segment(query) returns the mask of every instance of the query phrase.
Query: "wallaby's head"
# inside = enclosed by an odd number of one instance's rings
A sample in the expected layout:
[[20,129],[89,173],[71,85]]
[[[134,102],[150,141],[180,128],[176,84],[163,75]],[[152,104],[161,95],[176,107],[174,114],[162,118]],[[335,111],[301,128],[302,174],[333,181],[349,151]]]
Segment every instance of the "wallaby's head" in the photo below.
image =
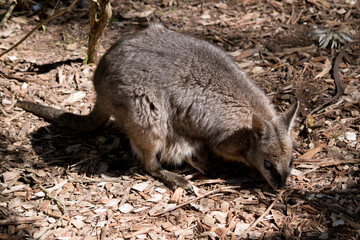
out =
[[292,155],[293,145],[290,133],[299,105],[299,101],[286,112],[282,114],[277,118],[270,121],[262,119],[254,114],[252,117],[252,126],[255,137],[255,143],[247,153],[246,160],[252,165],[256,167],[271,186],[275,189],[283,188],[286,186],[288,177],[293,166],[293,159]]
[[271,186],[275,189],[284,188],[286,185],[288,177],[292,168],[293,162],[292,154],[293,146],[290,134],[293,123],[299,106],[299,101],[286,112],[276,117],[270,121],[262,118],[255,114],[252,115],[252,126],[248,129],[241,129],[237,132],[227,138],[213,149],[218,154],[226,159],[245,163],[254,167],[259,171]]

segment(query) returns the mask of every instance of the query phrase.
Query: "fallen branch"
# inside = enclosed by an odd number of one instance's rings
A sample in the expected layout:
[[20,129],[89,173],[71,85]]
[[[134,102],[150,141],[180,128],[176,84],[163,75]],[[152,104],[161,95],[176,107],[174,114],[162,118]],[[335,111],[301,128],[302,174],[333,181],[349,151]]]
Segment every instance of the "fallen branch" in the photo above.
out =
[[7,21],[9,17],[10,17],[13,10],[17,4],[17,0],[12,0],[11,4],[8,10],[0,23],[0,26],[4,25]]
[[227,186],[229,187],[225,187],[218,189],[213,190],[197,197],[190,199],[190,200],[179,205],[166,210],[160,213],[158,213],[151,216],[154,217],[162,215],[168,212],[170,212],[182,207],[183,207],[193,202],[210,195],[227,190],[240,188],[242,186]]
[[338,55],[335,60],[333,68],[333,76],[336,87],[336,94],[332,97],[319,106],[312,110],[307,116],[305,120],[306,126],[308,126],[308,120],[310,116],[319,111],[329,104],[337,99],[342,95],[344,91],[341,82],[339,74],[339,66],[347,48],[354,45],[360,45],[360,41],[355,41],[347,44],[341,49]]
[[74,0],[68,7],[51,16],[39,24],[34,28],[19,41],[11,47],[5,51],[0,54],[0,58],[1,57],[9,52],[18,46],[28,38],[31,34],[44,25],[53,19],[61,15],[70,9],[76,4],[77,0]]
[[255,222],[251,224],[251,226],[242,233],[238,239],[242,239],[245,238],[245,237],[259,222],[263,220],[264,216],[268,214],[275,204],[282,196],[283,194],[286,190],[282,190],[277,197],[272,203],[266,210]]

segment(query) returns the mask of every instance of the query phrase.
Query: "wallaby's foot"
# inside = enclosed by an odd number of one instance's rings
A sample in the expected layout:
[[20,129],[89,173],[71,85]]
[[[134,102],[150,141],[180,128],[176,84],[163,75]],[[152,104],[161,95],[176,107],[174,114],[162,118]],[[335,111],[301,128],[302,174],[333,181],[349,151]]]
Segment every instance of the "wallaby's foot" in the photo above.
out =
[[163,146],[165,141],[156,140],[156,134],[150,132],[144,136],[144,132],[148,130],[138,132],[134,132],[128,135],[135,137],[130,138],[133,151],[141,158],[143,169],[154,177],[162,180],[166,186],[167,186],[174,191],[177,187],[181,187],[185,189],[192,187],[183,177],[178,174],[169,171],[162,168],[162,167],[157,159],[156,154],[159,150],[158,151],[159,146]]
[[163,170],[160,170],[155,173],[150,173],[154,176],[160,178],[164,182],[166,186],[173,190],[175,190],[178,186],[187,190],[192,188],[190,183],[181,176],[175,173],[171,172],[167,170],[161,169]]

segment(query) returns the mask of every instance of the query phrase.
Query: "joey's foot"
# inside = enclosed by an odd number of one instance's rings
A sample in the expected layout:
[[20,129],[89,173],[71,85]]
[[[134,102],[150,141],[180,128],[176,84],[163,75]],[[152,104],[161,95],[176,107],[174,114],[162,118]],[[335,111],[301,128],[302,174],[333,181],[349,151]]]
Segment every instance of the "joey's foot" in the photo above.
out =
[[205,161],[199,161],[197,158],[193,157],[186,157],[184,160],[191,166],[197,170],[204,175],[206,175],[207,170],[207,166]]

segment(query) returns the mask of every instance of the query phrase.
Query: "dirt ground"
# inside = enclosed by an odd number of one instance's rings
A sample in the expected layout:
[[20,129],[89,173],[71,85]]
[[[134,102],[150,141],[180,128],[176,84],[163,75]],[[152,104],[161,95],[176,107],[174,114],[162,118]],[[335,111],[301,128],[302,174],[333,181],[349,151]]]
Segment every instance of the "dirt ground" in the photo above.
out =
[[[90,111],[95,95],[91,81],[95,66],[85,64],[89,28],[88,9],[75,8],[47,24],[14,50],[0,58],[0,239],[279,239],[360,239],[360,172],[359,168],[360,88],[360,52],[358,47],[348,47],[338,69],[345,93],[338,99],[319,111],[310,115],[311,111],[335,94],[336,90],[332,74],[334,61],[348,35],[354,40],[360,40],[360,3],[355,0],[289,0],[199,1],[152,0],[142,1],[113,0],[113,18],[102,38],[101,55],[122,35],[143,29],[151,22],[160,22],[170,29],[204,39],[224,49],[237,63],[269,96],[281,113],[298,100],[302,103],[293,132],[295,167],[290,177],[288,189],[281,193],[273,191],[257,173],[250,171],[247,167],[213,158],[211,176],[204,176],[187,165],[172,170],[190,178],[195,192],[187,192],[179,188],[174,192],[141,170],[129,147],[129,142],[111,121],[105,127],[92,132],[82,133],[54,124],[13,106],[18,98],[60,107],[83,115]],[[45,5],[37,12],[15,10],[7,23],[0,28],[0,53],[18,41],[54,9]],[[323,37],[336,40],[337,47],[331,48],[332,41],[324,48],[320,47],[319,38],[310,33],[324,26]],[[0,7],[0,17],[6,12],[8,5]]]

